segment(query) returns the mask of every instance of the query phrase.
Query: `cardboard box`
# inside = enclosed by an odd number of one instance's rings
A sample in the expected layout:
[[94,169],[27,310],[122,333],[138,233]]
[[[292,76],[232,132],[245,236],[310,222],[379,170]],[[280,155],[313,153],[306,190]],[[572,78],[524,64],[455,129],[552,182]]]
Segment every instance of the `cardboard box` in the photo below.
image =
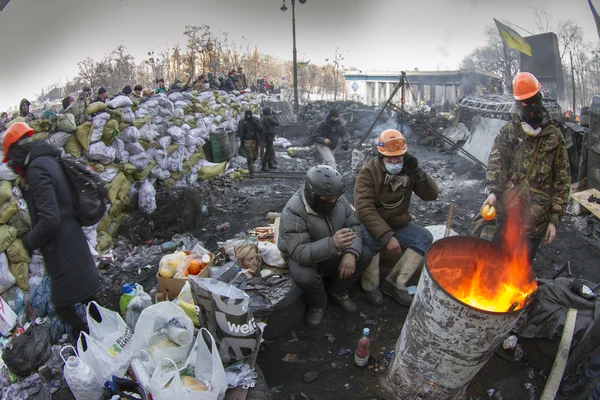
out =
[[[187,278],[165,278],[160,276],[157,270],[157,278],[159,289],[159,293],[165,295],[165,299],[172,300],[176,298],[179,294],[187,281]],[[203,278],[209,278],[209,267],[214,266],[215,258],[212,254],[212,259],[207,265],[197,276]]]

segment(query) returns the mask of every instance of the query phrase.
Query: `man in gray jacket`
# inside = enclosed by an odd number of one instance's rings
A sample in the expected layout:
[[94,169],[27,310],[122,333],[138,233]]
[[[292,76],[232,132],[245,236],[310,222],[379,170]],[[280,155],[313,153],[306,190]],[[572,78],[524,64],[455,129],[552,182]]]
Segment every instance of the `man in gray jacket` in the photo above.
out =
[[283,209],[280,225],[278,246],[287,262],[290,272],[310,306],[305,318],[308,325],[313,326],[319,325],[322,321],[327,303],[327,295],[322,281],[322,276],[333,276],[333,282],[330,289],[331,296],[334,302],[347,312],[352,313],[357,311],[356,303],[348,297],[349,288],[361,276],[362,272],[371,261],[372,253],[367,247],[363,247],[361,235],[359,234],[360,224],[350,204],[343,195],[344,187],[340,174],[329,166],[321,165],[309,169],[304,186],[294,194]]

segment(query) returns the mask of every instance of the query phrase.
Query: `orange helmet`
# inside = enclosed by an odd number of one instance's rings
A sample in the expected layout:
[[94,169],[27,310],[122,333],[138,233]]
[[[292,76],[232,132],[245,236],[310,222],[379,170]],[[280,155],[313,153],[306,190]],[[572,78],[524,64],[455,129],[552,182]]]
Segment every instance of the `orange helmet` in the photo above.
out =
[[34,131],[29,125],[23,122],[17,122],[8,128],[4,134],[2,140],[2,146],[4,157],[3,161],[5,164],[8,160],[7,157],[9,150],[12,145],[20,140],[26,135],[31,136],[33,135]]
[[397,130],[393,129],[388,129],[381,133],[378,139],[377,148],[380,153],[385,156],[399,156],[403,155],[407,152],[408,148],[405,137],[402,133]]
[[513,80],[513,86],[514,98],[517,100],[524,100],[530,98],[534,96],[539,92],[541,88],[541,84],[533,74],[526,72],[521,72],[516,75]]

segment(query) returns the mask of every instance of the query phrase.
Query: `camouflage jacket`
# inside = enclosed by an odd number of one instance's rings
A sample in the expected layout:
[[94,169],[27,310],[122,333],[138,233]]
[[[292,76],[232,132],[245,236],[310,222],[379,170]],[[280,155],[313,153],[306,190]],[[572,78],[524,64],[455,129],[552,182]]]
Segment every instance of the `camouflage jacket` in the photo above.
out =
[[[529,214],[531,218],[527,232],[529,238],[542,238],[549,223],[558,226],[561,218],[565,211],[570,193],[570,166],[565,141],[561,133],[552,123],[546,127],[535,137],[527,135],[522,129],[520,120],[516,117],[502,128],[496,138],[489,157],[488,170],[486,176],[489,189],[499,198],[511,181],[515,186],[527,178],[529,185]],[[526,175],[532,160],[534,164],[528,177]]]

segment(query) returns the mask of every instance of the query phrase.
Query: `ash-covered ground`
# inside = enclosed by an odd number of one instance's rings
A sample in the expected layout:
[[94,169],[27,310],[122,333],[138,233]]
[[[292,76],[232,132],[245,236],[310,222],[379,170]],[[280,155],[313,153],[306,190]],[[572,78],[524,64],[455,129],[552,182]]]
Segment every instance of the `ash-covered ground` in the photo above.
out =
[[[335,304],[329,307],[323,324],[314,330],[301,323],[289,334],[263,345],[257,359],[275,399],[386,399],[380,388],[380,378],[384,377],[388,359],[385,354],[394,349],[408,310],[388,297],[380,308],[371,307],[364,300],[358,283],[351,292],[351,297],[358,303],[359,314],[347,317]],[[116,310],[122,282],[141,283],[148,292],[156,285],[156,270],[162,253],[159,245],[178,233],[189,234],[202,241],[209,250],[216,250],[216,242],[232,238],[237,234],[266,224],[265,214],[269,212],[279,212],[303,182],[297,179],[247,179],[239,181],[219,177],[203,184],[202,189],[186,200],[189,204],[180,208],[181,212],[160,212],[179,202],[170,194],[158,195],[158,214],[150,218],[139,217],[123,232],[114,249],[115,260],[101,265],[105,286],[101,301]],[[485,197],[484,170],[457,155],[441,154],[438,148],[419,146],[409,139],[409,152],[416,156],[426,171],[435,178],[440,188],[440,198],[434,202],[423,202],[414,195],[411,211],[415,221],[423,225],[445,224],[449,202],[455,201],[456,207],[453,227],[459,234],[467,235],[472,217],[478,212]],[[541,247],[534,265],[536,277],[549,279],[567,260],[571,262],[572,275],[595,281],[600,273],[600,252],[589,237],[582,234],[587,225],[586,218],[566,215],[553,245]],[[538,399],[548,376],[541,371],[494,356],[470,384],[467,393],[472,399],[488,399],[488,389],[500,390],[503,399]],[[355,369],[352,362],[353,352],[364,326],[370,327],[374,350],[379,349],[379,364],[364,370]],[[306,158],[290,158],[278,148],[279,171],[305,171],[318,162],[314,152]],[[346,171],[347,196],[352,202],[354,178],[350,174],[351,151],[337,153],[338,169]],[[281,133],[295,145],[304,146],[307,130],[301,125],[286,127]],[[318,378],[308,385],[303,378],[306,372],[318,372]],[[286,362],[282,360],[289,353],[297,354],[298,362]],[[219,233],[215,227],[228,221],[232,227]],[[207,213],[197,212],[201,205],[206,205]]]

